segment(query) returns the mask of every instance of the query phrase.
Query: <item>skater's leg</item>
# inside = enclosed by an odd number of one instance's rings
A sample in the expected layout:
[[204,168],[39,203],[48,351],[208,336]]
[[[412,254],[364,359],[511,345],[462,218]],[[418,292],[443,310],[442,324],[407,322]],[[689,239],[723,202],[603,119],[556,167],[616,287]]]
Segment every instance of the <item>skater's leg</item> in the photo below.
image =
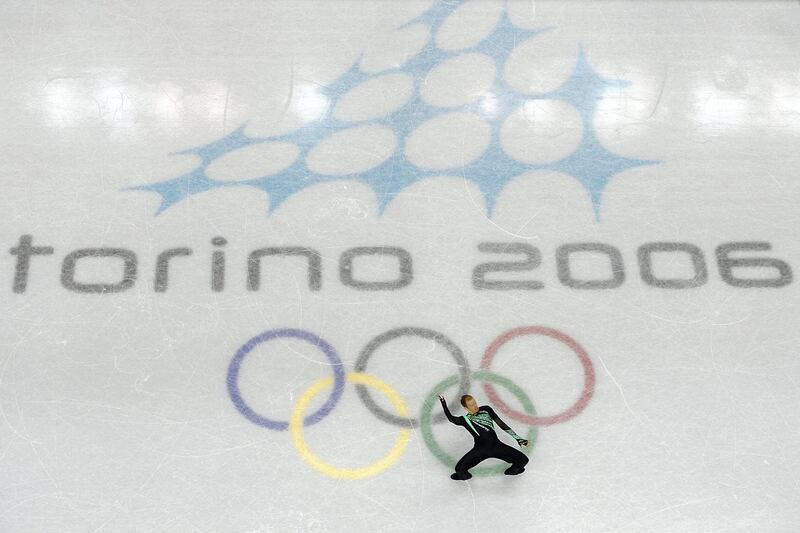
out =
[[509,474],[517,474],[522,472],[525,466],[529,461],[528,457],[520,451],[513,448],[505,443],[500,442],[494,447],[492,456],[513,464],[505,472]]
[[476,465],[480,462],[488,457],[487,450],[477,447],[475,447],[470,450],[459,460],[455,466],[455,472],[452,479],[469,479],[472,475],[467,471]]

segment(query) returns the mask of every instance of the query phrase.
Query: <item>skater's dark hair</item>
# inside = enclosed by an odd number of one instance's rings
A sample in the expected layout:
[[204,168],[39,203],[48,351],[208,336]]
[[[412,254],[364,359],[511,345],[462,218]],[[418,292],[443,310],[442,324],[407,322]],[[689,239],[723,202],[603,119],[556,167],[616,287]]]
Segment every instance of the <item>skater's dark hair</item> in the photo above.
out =
[[469,399],[475,399],[470,395],[463,395],[461,398],[460,402],[462,406],[466,407],[466,401]]

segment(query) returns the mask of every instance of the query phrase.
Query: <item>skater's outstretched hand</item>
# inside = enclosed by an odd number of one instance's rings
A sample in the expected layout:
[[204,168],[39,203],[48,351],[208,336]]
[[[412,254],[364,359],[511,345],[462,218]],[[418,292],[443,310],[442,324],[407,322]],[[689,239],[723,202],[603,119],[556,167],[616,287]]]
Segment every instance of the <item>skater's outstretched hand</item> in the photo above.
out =
[[529,445],[529,441],[526,439],[521,439],[517,441],[520,446],[527,446]]
[[464,422],[461,417],[457,418],[453,416],[450,412],[444,397],[439,393],[438,398],[440,399],[443,411],[448,421],[456,425],[462,426],[466,427]]

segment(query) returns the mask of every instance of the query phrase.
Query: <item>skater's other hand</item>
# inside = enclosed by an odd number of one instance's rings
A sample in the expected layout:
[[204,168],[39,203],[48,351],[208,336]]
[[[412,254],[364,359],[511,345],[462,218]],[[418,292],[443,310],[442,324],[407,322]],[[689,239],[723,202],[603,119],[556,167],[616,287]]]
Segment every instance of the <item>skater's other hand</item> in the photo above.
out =
[[440,394],[439,393],[438,397],[440,401],[444,401],[444,397]]
[[529,445],[529,441],[527,439],[523,439],[523,440],[518,441],[521,446],[527,446]]

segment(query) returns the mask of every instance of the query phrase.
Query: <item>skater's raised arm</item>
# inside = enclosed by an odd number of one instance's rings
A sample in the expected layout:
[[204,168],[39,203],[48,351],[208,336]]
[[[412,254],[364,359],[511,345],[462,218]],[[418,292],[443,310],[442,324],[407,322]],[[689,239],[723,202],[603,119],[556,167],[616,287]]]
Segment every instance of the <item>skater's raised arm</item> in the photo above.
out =
[[463,418],[453,416],[450,411],[443,396],[439,395],[440,402],[443,408],[445,414],[448,420],[452,423],[456,425],[463,426],[465,425]]
[[522,438],[513,431],[496,413],[492,407],[487,405],[483,408],[488,412],[496,424],[507,433],[513,437],[520,445],[527,445],[527,440]]

